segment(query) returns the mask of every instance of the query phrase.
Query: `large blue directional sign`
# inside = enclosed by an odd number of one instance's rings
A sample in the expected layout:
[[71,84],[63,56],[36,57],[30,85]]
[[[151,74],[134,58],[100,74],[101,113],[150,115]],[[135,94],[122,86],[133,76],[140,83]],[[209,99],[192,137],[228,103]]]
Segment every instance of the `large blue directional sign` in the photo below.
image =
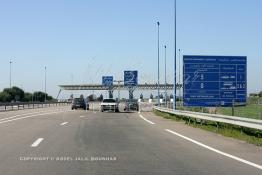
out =
[[108,87],[113,86],[113,76],[103,76],[102,79],[102,85]]
[[138,71],[124,71],[124,85],[127,86],[137,86],[138,82]]
[[184,106],[202,106],[206,107],[219,106],[232,106],[233,103],[238,103],[245,104],[247,95],[247,58],[244,56],[200,56],[185,55],[183,58],[184,65],[183,66],[183,98]]

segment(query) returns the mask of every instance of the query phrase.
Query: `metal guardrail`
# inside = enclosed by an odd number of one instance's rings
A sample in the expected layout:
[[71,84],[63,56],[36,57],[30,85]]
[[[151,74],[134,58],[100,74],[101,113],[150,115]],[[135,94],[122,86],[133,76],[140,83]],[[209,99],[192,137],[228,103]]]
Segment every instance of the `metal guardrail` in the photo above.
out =
[[164,108],[160,107],[154,106],[154,109],[158,111],[164,112],[177,115],[180,116],[202,120],[211,121],[215,122],[222,123],[230,124],[239,126],[244,127],[255,129],[262,130],[262,120],[251,119],[247,118],[237,117],[224,115],[210,114],[197,112],[185,111],[177,110],[173,111],[173,109]]
[[0,103],[0,112],[3,111],[10,111],[17,110],[30,109],[41,108],[55,106],[63,106],[71,104],[72,103],[66,102],[19,102],[17,103]]

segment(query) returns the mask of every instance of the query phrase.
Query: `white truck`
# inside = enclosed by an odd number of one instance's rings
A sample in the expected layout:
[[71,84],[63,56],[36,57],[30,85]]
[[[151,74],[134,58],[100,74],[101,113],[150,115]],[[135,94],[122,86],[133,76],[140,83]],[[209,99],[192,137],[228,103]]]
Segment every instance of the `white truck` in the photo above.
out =
[[108,111],[120,112],[119,111],[119,103],[114,99],[104,99],[101,104],[101,112]]

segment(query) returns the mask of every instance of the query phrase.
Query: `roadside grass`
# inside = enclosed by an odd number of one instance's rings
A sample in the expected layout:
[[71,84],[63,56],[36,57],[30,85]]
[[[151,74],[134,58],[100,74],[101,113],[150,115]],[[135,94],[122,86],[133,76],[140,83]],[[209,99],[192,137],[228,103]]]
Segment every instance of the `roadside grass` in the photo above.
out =
[[[235,107],[235,116],[250,118],[257,119],[261,119],[262,121],[262,105],[254,104],[250,104],[246,106]],[[232,108],[220,107],[217,112],[220,114],[228,115],[232,115]]]
[[[235,106],[234,109],[234,116],[241,117],[256,119],[258,119],[262,120],[262,98],[256,97],[249,97],[247,100],[247,105],[245,106]],[[210,112],[210,108],[200,107],[184,107],[177,105],[177,109],[182,110],[192,111],[197,112],[210,113]],[[215,113],[224,115],[228,115],[231,116],[232,114],[232,108],[230,107],[216,107],[214,111],[211,112],[211,113]]]
[[253,129],[241,127],[233,125],[208,121],[190,119],[184,116],[179,116],[172,114],[167,113],[154,110],[154,113],[158,116],[175,121],[179,122],[183,122],[188,125],[196,128],[200,128],[208,131],[223,135],[223,136],[230,137],[244,141],[248,143],[256,145],[262,147],[262,131],[260,130]]

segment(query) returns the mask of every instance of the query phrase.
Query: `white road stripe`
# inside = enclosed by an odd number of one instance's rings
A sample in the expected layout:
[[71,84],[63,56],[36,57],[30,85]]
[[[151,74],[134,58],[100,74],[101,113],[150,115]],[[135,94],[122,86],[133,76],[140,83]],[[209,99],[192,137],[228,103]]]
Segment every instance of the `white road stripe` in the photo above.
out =
[[227,153],[221,151],[206,145],[190,138],[182,135],[178,133],[168,129],[166,129],[166,131],[182,138],[196,144],[209,150],[217,153],[227,157],[238,161],[243,163],[254,167],[262,170],[262,166],[258,164],[256,164],[254,163],[243,159]]
[[140,114],[139,113],[140,118],[141,118],[147,122],[153,125],[156,124],[151,121],[147,119]]
[[85,118],[87,116],[80,116],[80,118]]
[[13,116],[5,118],[0,119],[0,122],[4,120],[7,120],[12,119],[18,117],[29,115],[37,114],[45,112],[50,112],[61,111],[61,109],[58,109],[54,110],[50,110],[42,111],[34,112],[30,113],[20,114]]
[[64,112],[68,112],[66,111],[60,111],[58,112],[54,112],[39,114],[33,115],[17,118],[16,118],[9,120],[1,121],[0,124],[14,121],[18,120],[27,119],[25,118],[30,118],[38,116],[48,115],[51,114],[55,114]]
[[0,120],[1,121],[10,119],[22,116],[23,115],[16,115],[14,116],[1,119]]
[[64,123],[59,124],[62,126],[68,124],[68,122],[64,122]]
[[43,138],[39,138],[30,146],[33,147],[37,147],[44,139]]

